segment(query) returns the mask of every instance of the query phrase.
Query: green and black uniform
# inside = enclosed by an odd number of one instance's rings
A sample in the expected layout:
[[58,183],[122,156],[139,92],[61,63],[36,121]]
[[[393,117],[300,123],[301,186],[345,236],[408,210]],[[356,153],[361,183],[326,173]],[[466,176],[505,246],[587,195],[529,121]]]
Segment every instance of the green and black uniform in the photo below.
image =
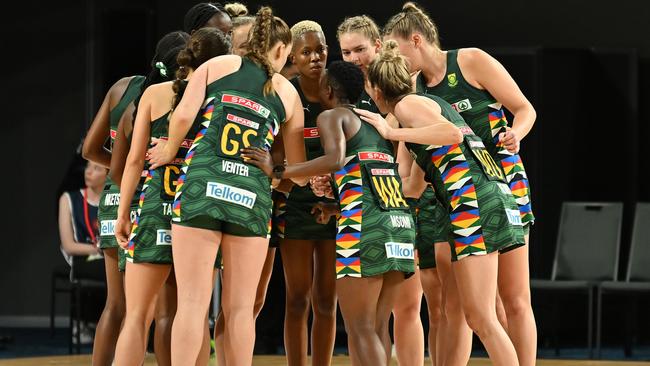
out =
[[410,199],[411,211],[415,220],[417,233],[416,238],[416,248],[418,251],[418,262],[420,269],[427,269],[436,267],[434,244],[446,242],[453,243],[453,237],[451,233],[451,225],[448,212],[439,201],[430,185],[429,184],[419,199]]
[[[100,225],[100,248],[104,249],[117,248],[119,247],[115,237],[115,226],[117,218],[119,203],[119,186],[115,185],[108,176],[99,202],[98,217]],[[117,128],[120,120],[124,112],[140,93],[146,77],[140,76],[134,76],[130,80],[118,104],[109,112],[110,120],[109,148],[111,151],[117,134]],[[118,250],[118,265],[121,270],[124,270],[125,261],[124,250]]]
[[524,241],[521,218],[517,205],[505,180],[505,175],[499,165],[491,158],[482,141],[447,102],[436,96],[425,94],[418,95],[427,97],[439,104],[444,117],[460,129],[464,136],[462,143],[440,146],[407,143],[406,146],[413,155],[416,162],[425,172],[425,179],[433,184],[437,195],[446,206],[449,213],[454,239],[452,254],[454,260],[461,259],[469,255],[483,255],[496,251],[523,245]]
[[499,140],[499,134],[506,131],[508,123],[503,106],[487,91],[474,87],[465,80],[457,62],[458,50],[448,50],[447,55],[447,65],[446,78],[434,86],[427,86],[421,72],[417,79],[417,91],[439,96],[447,102],[451,104],[452,108],[459,112],[467,124],[483,141],[487,150],[496,162],[500,164],[504,171],[510,189],[519,207],[521,218],[527,232],[534,219],[531,204],[528,178],[520,156],[509,152]]
[[[127,260],[136,263],[172,264],[171,233],[172,207],[183,162],[187,153],[200,126],[198,123],[194,123],[192,128],[180,146],[175,159],[171,163],[153,170],[149,168],[150,164],[145,161],[145,169],[147,173],[140,195],[136,221],[132,227],[132,232],[127,251]],[[170,111],[159,118],[151,122],[150,137],[166,140],[168,137]]]
[[375,113],[381,113],[376,105],[374,101],[370,96],[364,89],[360,96],[358,102],[355,104],[356,108],[362,109]]
[[337,224],[337,261],[336,265],[337,279],[347,276],[356,277],[367,277],[379,275],[391,271],[400,271],[408,274],[414,272],[414,259],[415,225],[408,206],[403,196],[397,165],[394,160],[392,144],[381,137],[375,129],[362,120],[359,131],[346,142],[345,166],[334,174],[335,191],[338,195],[341,211]]
[[[295,184],[289,193],[277,192],[276,196],[274,218],[274,231],[279,238],[303,240],[334,240],[336,235],[335,228],[335,220],[331,220],[325,225],[317,223],[311,212],[313,206],[318,202],[333,202],[334,200],[315,196],[309,185],[302,187]],[[324,155],[316,122],[318,116],[323,110],[318,102],[310,102],[304,94],[299,84],[299,78],[295,77],[290,81],[299,93],[304,111],[304,141],[307,160],[312,160]]]
[[268,237],[270,232],[272,206],[270,180],[259,168],[244,163],[239,149],[250,146],[270,149],[281,123],[285,121],[284,105],[276,93],[264,96],[263,89],[268,77],[264,70],[247,58],[242,58],[241,69],[209,84],[206,89],[206,97],[200,114],[202,129],[197,135],[186,157],[181,176],[178,181],[175,200],[173,206],[173,222],[181,225],[218,231],[237,236],[257,236]]

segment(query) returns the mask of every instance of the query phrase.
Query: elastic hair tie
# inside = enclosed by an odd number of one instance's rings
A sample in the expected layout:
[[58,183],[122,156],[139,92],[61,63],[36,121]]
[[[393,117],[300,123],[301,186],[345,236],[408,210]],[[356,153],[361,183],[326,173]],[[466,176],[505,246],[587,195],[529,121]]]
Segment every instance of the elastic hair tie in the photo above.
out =
[[163,64],[165,63],[158,61],[155,65],[156,68],[159,69],[159,72],[161,76],[165,77],[169,76],[167,74],[167,67]]

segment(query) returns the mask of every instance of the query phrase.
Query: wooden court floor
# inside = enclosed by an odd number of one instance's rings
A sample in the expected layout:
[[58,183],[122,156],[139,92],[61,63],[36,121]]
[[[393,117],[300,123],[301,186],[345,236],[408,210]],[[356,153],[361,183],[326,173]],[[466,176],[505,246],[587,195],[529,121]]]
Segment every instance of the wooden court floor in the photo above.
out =
[[[35,365],[44,366],[48,365],[65,366],[85,366],[91,364],[90,355],[82,355],[78,356],[59,356],[15,359],[11,360],[0,360],[0,366],[27,366]],[[537,366],[650,366],[650,362],[631,362],[597,361],[567,360],[538,360]],[[256,356],[253,362],[253,366],[283,366],[287,364],[283,356]],[[348,357],[343,356],[336,356],[333,361],[332,366],[345,366],[349,365]],[[492,364],[486,359],[472,359],[467,366],[488,366]],[[155,359],[152,355],[148,355],[144,364],[146,366],[152,366],[156,365]],[[209,366],[216,365],[213,359]],[[397,366],[395,360],[391,366]]]

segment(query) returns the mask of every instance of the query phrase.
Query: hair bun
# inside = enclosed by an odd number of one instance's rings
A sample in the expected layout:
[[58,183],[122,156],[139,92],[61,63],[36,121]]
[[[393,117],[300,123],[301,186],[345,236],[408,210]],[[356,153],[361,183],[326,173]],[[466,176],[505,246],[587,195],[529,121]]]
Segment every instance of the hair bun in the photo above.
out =
[[235,17],[239,17],[248,15],[248,9],[244,4],[237,2],[233,2],[235,3],[230,3],[226,4],[224,8],[229,15],[234,18]]
[[411,12],[418,13],[423,11],[413,2],[407,2],[403,5],[402,10],[402,11],[406,13]]

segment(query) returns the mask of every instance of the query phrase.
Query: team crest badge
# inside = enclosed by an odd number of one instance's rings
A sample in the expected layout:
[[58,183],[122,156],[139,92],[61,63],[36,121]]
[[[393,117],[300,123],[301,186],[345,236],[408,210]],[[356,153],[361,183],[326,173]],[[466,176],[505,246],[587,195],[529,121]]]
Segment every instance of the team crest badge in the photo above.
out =
[[458,83],[458,81],[455,73],[452,73],[447,75],[448,82],[448,86],[451,87],[456,87]]

